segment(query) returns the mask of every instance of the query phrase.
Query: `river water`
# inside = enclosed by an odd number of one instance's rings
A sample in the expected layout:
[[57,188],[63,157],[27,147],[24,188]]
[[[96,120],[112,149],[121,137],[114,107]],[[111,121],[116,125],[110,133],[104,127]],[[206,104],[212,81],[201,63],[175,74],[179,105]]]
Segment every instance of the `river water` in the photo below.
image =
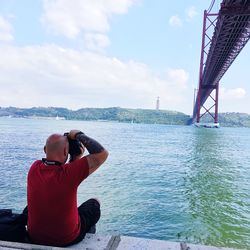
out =
[[90,136],[101,142],[108,150],[110,154],[106,163],[90,177],[80,185],[78,192],[78,204],[91,197],[98,197],[102,203],[102,216],[97,227],[98,234],[117,234],[174,241],[181,241],[218,246],[241,248],[250,248],[250,128],[227,128],[213,129],[195,128],[191,126],[175,126],[120,123],[54,120],[44,120],[9,118],[0,118],[0,153],[1,157],[0,174],[0,194],[1,208],[10,208],[19,213],[26,204],[26,181],[28,169],[33,161],[44,157],[43,148],[47,136],[52,133],[64,133],[74,128],[80,129]]

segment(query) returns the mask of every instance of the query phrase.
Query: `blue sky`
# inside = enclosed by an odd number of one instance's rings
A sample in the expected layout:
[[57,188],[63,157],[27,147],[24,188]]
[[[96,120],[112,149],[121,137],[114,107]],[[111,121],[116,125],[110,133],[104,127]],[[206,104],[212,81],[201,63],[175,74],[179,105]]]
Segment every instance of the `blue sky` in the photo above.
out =
[[[0,0],[0,85],[1,89],[0,100],[0,107],[12,106],[25,107],[42,106],[46,107],[50,106],[63,107],[74,109],[86,107],[98,107],[155,108],[157,96],[160,96],[160,108],[166,110],[176,110],[188,114],[192,114],[193,92],[197,85],[200,54],[203,11],[209,7],[211,1],[197,0],[182,1],[150,0],[24,0]],[[249,67],[250,45],[248,43],[221,81],[219,108],[219,112],[243,112],[250,113],[249,106]],[[213,11],[218,12],[220,1],[217,0]]]

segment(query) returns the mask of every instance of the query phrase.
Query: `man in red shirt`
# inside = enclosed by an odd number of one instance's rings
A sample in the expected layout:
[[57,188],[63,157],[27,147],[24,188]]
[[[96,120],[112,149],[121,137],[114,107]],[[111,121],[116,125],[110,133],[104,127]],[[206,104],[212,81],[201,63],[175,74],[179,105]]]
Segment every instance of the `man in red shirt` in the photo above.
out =
[[[33,243],[46,245],[59,246],[65,246],[77,243],[82,240],[91,227],[96,224],[100,217],[100,202],[96,199],[91,199],[85,202],[77,209],[77,189],[81,182],[101,166],[108,157],[108,152],[102,145],[95,140],[87,136],[79,130],[71,130],[67,136],[56,134],[49,136],[44,147],[46,158],[34,162],[31,167],[28,174],[27,194],[28,204],[28,231],[29,237]],[[69,148],[69,140],[79,140],[83,146],[80,154],[72,162],[66,163],[68,158]],[[84,147],[88,150],[89,155],[82,157]]]

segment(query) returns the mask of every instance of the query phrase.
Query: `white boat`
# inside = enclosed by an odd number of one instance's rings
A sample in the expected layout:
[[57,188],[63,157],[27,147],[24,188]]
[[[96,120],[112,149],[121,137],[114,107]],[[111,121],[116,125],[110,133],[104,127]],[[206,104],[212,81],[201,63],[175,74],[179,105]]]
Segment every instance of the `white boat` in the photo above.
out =
[[212,128],[219,128],[220,127],[219,123],[197,123],[197,122],[193,124],[197,127]]
[[65,120],[65,117],[62,117],[56,116],[56,118],[54,119],[59,120]]

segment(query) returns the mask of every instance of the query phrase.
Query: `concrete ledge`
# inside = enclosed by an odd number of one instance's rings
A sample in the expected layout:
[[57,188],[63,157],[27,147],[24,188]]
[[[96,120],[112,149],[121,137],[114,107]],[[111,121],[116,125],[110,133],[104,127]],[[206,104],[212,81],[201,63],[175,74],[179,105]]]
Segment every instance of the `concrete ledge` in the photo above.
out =
[[66,248],[72,249],[97,250],[102,249],[106,249],[108,250],[109,242],[112,242],[112,238],[116,236],[106,236],[95,234],[87,234],[84,239],[84,240],[77,244],[71,246]]
[[30,244],[22,243],[12,242],[4,241],[0,241],[0,249],[8,250],[15,249],[26,249],[43,250],[52,250],[56,249],[60,250],[61,249],[66,249],[64,248],[55,247],[49,246],[40,245]]
[[[66,248],[72,249],[93,250],[237,250],[230,248],[223,248],[210,246],[196,245],[182,242],[182,243],[159,240],[140,238],[125,236],[106,236],[95,234],[87,234],[83,241],[75,245]],[[57,247],[29,244],[10,242],[4,241],[0,241],[0,249],[6,250],[21,249],[47,250],[66,249]]]

